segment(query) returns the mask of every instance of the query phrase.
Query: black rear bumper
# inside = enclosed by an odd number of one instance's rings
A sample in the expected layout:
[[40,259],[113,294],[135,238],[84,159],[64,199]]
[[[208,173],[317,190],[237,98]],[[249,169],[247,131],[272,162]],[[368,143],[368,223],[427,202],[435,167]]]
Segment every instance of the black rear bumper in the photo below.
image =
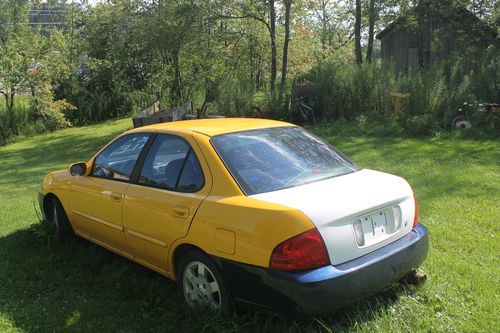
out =
[[408,235],[390,244],[361,257],[346,263],[334,266],[327,266],[309,271],[296,273],[289,273],[247,265],[219,258],[214,258],[220,267],[226,283],[230,289],[235,300],[242,303],[266,308],[273,311],[289,314],[316,315],[333,312],[338,309],[379,291],[399,280],[409,271],[420,266],[428,254],[429,248],[428,230],[425,226],[419,224]]

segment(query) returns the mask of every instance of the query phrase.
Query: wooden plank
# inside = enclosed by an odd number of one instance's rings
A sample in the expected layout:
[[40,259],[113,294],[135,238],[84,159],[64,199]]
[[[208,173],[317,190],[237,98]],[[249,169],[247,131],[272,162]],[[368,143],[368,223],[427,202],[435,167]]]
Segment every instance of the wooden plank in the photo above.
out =
[[419,68],[418,53],[418,48],[408,48],[408,68],[409,72],[415,73]]
[[132,119],[133,123],[133,127],[135,128],[143,126],[143,124],[142,119],[144,118],[134,118]]
[[192,101],[188,101],[181,106],[177,108],[170,108],[161,112],[159,103],[158,101],[146,109],[140,112],[137,116],[132,119],[134,128],[145,126],[158,123],[176,121],[186,119],[188,115],[192,113],[193,109],[193,105]]
[[171,116],[172,120],[170,121],[176,121],[184,119],[186,115],[192,113],[193,108],[193,104],[192,101],[189,101],[177,108],[172,108],[167,111],[166,114]]
[[137,115],[137,118],[141,118],[148,117],[160,111],[160,105],[159,101],[156,101],[154,104],[142,111]]

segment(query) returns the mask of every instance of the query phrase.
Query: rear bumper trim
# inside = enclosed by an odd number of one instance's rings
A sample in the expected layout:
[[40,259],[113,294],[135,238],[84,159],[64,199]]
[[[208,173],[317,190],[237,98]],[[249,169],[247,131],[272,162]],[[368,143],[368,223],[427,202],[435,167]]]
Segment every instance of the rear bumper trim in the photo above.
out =
[[219,258],[214,258],[221,268],[225,280],[232,292],[235,299],[248,304],[258,304],[276,311],[291,314],[298,314],[315,315],[325,313],[329,313],[379,291],[399,280],[410,270],[419,267],[427,256],[429,249],[428,229],[419,223],[409,234],[385,246],[357,259],[335,266],[331,265],[304,272],[284,272],[242,264]]

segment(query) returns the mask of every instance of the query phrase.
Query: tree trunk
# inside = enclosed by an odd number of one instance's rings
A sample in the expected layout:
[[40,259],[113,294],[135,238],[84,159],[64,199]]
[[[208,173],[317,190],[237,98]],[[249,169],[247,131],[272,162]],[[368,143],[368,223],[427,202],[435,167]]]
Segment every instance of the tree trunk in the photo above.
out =
[[323,52],[326,48],[328,39],[328,23],[329,19],[328,16],[327,7],[329,0],[321,0],[320,3],[321,18],[320,16],[321,24],[321,42]]
[[255,90],[259,90],[260,86],[259,81],[259,70],[260,63],[259,54],[256,47],[256,43],[257,43],[255,35],[251,34],[250,37],[249,41],[250,47],[250,79],[252,84],[252,88]]
[[282,64],[281,76],[280,95],[280,99],[284,96],[286,85],[287,69],[288,55],[288,51],[290,35],[290,16],[291,8],[293,0],[285,0],[285,23],[284,21],[285,27],[285,36],[283,49]]
[[355,50],[356,60],[357,64],[362,64],[361,39],[361,0],[356,0],[355,9]]
[[4,94],[6,103],[6,107],[9,117],[9,128],[14,132],[12,133],[17,134],[17,127],[15,113],[14,109],[15,103],[15,95],[14,91],[9,93],[5,92]]
[[197,114],[197,119],[205,118],[208,108],[208,102],[206,96],[205,98],[200,109],[198,109]]
[[174,78],[173,93],[174,97],[173,100],[178,103],[182,103],[183,102],[182,89],[182,82],[180,66],[179,61],[179,50],[175,49],[173,51],[173,60],[175,75],[174,73]]
[[276,35],[276,13],[274,3],[275,5],[275,0],[269,0],[270,20],[270,28],[269,26],[271,41],[271,91],[272,97],[274,100],[276,93],[276,88],[277,66],[277,58]]
[[367,52],[366,59],[368,63],[372,63],[373,51],[374,36],[375,14],[375,0],[370,0],[369,7],[369,32],[368,39]]
[[256,87],[255,77],[255,54],[253,42],[253,37],[251,37],[249,43],[249,50],[250,70],[250,82],[251,82],[253,87]]
[[256,58],[257,63],[256,68],[256,75],[255,79],[256,83],[256,90],[260,90],[262,87],[262,56],[259,54],[257,54],[257,60]]

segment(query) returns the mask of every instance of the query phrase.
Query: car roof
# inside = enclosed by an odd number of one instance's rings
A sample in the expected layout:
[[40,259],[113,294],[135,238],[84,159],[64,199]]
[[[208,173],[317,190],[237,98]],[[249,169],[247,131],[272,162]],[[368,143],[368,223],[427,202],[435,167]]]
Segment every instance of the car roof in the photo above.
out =
[[133,132],[146,132],[150,131],[159,132],[169,132],[173,131],[184,132],[197,132],[209,136],[213,136],[230,133],[255,129],[288,126],[296,126],[289,123],[267,119],[249,118],[214,118],[210,119],[199,119],[160,123],[141,127],[131,130]]

